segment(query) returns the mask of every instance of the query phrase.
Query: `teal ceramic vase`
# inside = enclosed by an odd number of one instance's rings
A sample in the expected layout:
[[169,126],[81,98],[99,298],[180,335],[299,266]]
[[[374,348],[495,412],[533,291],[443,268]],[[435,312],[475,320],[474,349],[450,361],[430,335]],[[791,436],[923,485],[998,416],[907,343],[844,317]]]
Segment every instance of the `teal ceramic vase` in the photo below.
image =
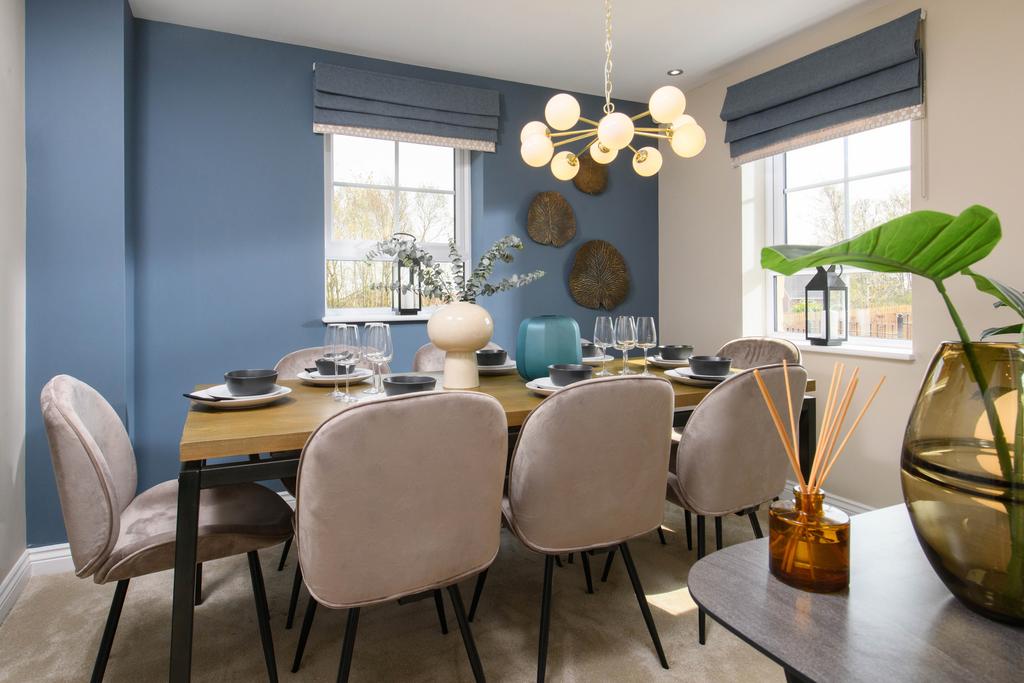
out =
[[517,369],[522,378],[528,381],[548,375],[548,364],[578,364],[582,363],[580,330],[576,321],[570,317],[558,315],[544,315],[523,320],[518,331],[516,351],[516,361]]

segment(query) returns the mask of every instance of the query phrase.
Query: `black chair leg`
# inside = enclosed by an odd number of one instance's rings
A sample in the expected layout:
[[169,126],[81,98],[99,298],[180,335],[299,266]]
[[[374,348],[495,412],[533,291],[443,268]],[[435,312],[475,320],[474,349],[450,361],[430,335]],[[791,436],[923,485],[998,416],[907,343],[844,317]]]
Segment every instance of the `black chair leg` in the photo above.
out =
[[668,669],[669,665],[660,640],[656,626],[651,613],[637,572],[627,545],[624,541],[619,547],[645,622],[647,626],[661,664],[664,669]]
[[602,572],[601,581],[603,582],[607,582],[616,552],[615,548],[611,548],[608,552],[605,564]]
[[574,563],[574,553],[569,553],[567,557],[567,561],[569,565]]
[[293,625],[296,610],[302,581],[301,567],[297,564],[294,573],[293,583],[289,603],[286,622],[286,629],[291,629]]
[[587,551],[582,551],[580,554],[586,582],[586,591],[589,595],[594,593],[589,556]]
[[715,517],[714,520],[715,534],[716,550],[722,550],[723,545],[722,517]]
[[692,537],[692,516],[689,510],[685,510],[684,513],[687,548],[689,550],[693,550]]
[[442,634],[447,636],[448,630],[447,620],[442,595],[439,589],[432,590]]
[[657,531],[661,545],[665,545],[667,544],[663,531],[663,529],[659,526],[657,530]]
[[350,608],[348,611],[346,627],[343,644],[337,679],[338,683],[346,683],[349,677],[359,616],[359,608]]
[[267,602],[262,571],[257,550],[247,553],[259,627],[265,661],[269,680],[273,683],[278,681],[272,634],[269,621],[269,610]]
[[563,567],[560,556],[556,555],[554,559],[555,562],[559,568]]
[[[704,557],[705,553],[705,518],[701,515],[697,515],[697,552],[698,560]],[[698,613],[699,625],[699,644],[704,645],[706,641],[706,616],[703,609],[699,608]]]
[[203,567],[203,563],[198,563],[196,566],[196,573],[195,594],[194,605],[197,606],[201,605],[203,601],[202,585]]
[[748,515],[750,522],[755,538],[763,538],[763,533],[757,516],[756,511],[750,511]]
[[285,541],[282,552],[277,569],[277,571],[282,571],[286,563],[287,558],[293,541],[293,537],[290,537]]
[[550,611],[551,605],[554,557],[549,555],[545,557],[544,579],[539,640],[537,679],[538,683],[542,683],[545,679],[547,651],[550,622]]
[[[486,680],[483,669],[466,615],[458,585],[452,585],[447,588],[467,653],[476,683],[482,683]],[[436,593],[440,598],[440,590]]]
[[106,667],[122,609],[130,579],[123,579],[117,583],[98,652],[91,677],[91,683],[100,683],[104,677]]
[[318,602],[310,595],[302,626],[291,671],[296,674],[298,672],[304,651],[314,618]]
[[469,613],[468,616],[468,621],[473,622],[479,603],[487,576],[488,570],[484,570],[478,575],[474,590]]

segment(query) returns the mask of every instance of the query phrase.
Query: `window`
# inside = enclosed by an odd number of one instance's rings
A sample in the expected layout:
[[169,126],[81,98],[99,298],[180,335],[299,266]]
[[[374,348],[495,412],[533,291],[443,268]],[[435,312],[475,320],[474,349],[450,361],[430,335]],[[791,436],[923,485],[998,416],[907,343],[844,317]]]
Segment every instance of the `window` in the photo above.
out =
[[[469,152],[451,148],[340,135],[325,135],[325,321],[388,318],[391,314],[391,262],[387,260],[369,262],[365,258],[378,242],[398,232],[409,233],[440,262],[450,261],[448,241],[454,239],[463,256],[469,261]],[[423,301],[425,307],[435,302]]]
[[[764,188],[772,195],[767,212],[767,243],[826,245],[841,241],[910,211],[910,122],[902,122],[791,151],[766,160]],[[849,289],[849,342],[861,345],[908,346],[912,337],[911,276],[907,274],[874,273],[846,266],[842,275]],[[787,277],[768,272],[768,328],[777,335],[805,338],[804,289],[814,270]],[[753,201],[744,194],[743,207],[746,212]]]

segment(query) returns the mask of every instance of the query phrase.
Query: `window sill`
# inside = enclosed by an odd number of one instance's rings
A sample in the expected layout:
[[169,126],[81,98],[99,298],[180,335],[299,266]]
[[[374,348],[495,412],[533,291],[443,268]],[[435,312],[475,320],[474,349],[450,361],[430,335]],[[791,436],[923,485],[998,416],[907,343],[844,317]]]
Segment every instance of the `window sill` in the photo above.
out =
[[426,311],[415,315],[396,315],[392,313],[386,313],[376,314],[359,312],[350,314],[338,314],[326,315],[322,317],[323,324],[338,323],[356,323],[375,322],[398,323],[409,323],[424,322],[428,321],[431,315],[432,311]]
[[792,340],[800,349],[802,353],[862,357],[911,362],[917,360],[912,347],[889,347],[881,345],[862,345],[847,343],[837,346],[821,346],[813,345],[805,340]]

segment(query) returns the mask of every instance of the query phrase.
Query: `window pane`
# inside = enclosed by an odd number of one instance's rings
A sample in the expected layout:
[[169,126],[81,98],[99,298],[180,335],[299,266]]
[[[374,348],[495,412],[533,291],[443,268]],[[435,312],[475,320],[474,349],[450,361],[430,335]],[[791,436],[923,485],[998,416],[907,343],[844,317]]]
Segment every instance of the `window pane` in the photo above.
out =
[[906,121],[856,134],[848,137],[848,172],[851,177],[897,168],[910,167],[910,122]]
[[420,189],[433,189],[454,191],[454,150],[450,148],[409,143],[399,143],[399,186]]
[[819,245],[827,245],[846,239],[845,222],[845,207],[842,185],[836,184],[786,194],[786,242],[790,244]]
[[856,234],[910,212],[910,172],[906,171],[849,182],[850,220],[852,234]]
[[786,187],[795,187],[838,180],[842,178],[844,173],[843,144],[843,139],[835,139],[788,152],[785,156],[786,166]]
[[848,284],[850,305],[849,320],[849,336],[907,340],[912,339],[911,298],[911,278],[910,274],[896,273],[847,272],[842,277]]
[[774,276],[777,317],[775,323],[775,328],[777,332],[797,334],[803,337],[805,332],[805,288],[814,273],[801,273],[790,277]]
[[340,135],[333,135],[332,147],[334,182],[393,185],[395,181],[395,142],[391,141]]
[[454,195],[448,194],[421,192],[401,192],[399,197],[400,205],[399,230],[415,235],[416,241],[427,242],[446,243],[455,236],[454,203]]
[[326,260],[326,304],[328,309],[347,308],[390,308],[392,304],[390,287],[392,263],[388,262]]
[[351,239],[372,240],[383,240],[392,234],[394,222],[394,191],[344,186],[335,186],[333,196],[333,214],[331,240],[347,240]]

